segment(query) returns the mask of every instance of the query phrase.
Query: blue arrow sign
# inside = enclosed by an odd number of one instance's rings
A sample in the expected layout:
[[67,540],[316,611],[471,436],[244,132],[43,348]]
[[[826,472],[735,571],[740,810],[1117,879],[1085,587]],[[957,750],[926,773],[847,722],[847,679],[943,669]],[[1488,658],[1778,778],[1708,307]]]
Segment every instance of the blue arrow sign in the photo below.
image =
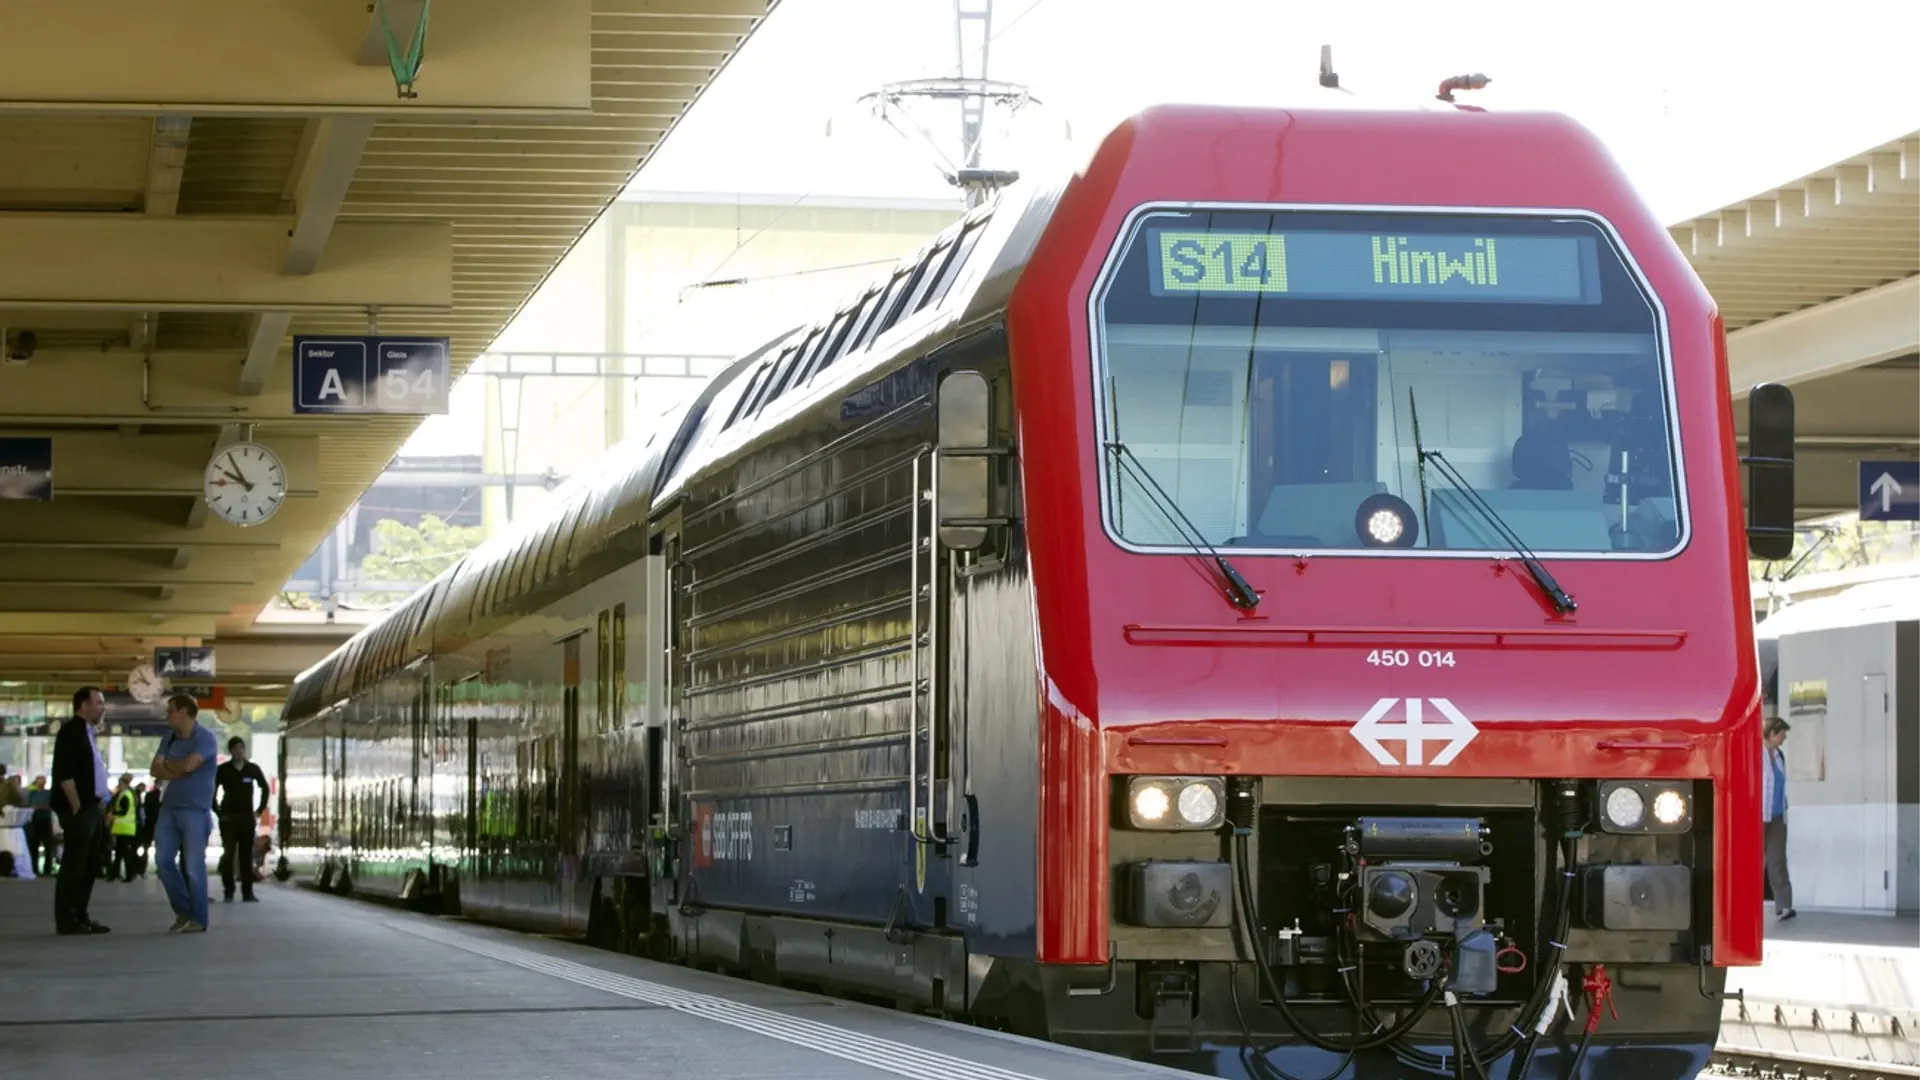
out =
[[1920,521],[1920,461],[1875,461],[1861,460],[1859,464],[1860,519],[1864,521]]
[[449,339],[442,337],[371,336],[296,336],[294,342],[294,413],[299,414],[349,414],[406,415],[444,414],[449,411]]

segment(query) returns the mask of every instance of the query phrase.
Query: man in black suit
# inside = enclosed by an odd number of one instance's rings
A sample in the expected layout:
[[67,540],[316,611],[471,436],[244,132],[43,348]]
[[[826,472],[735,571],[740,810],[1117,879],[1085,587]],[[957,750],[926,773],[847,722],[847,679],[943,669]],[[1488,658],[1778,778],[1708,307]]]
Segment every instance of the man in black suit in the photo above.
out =
[[104,934],[110,928],[89,918],[88,909],[95,880],[95,869],[104,853],[105,829],[102,801],[108,791],[106,768],[96,745],[95,730],[105,713],[104,695],[98,688],[84,687],[73,695],[73,718],[62,725],[56,737],[51,774],[54,786],[53,805],[66,839],[55,889],[55,916],[57,933],[64,935]]

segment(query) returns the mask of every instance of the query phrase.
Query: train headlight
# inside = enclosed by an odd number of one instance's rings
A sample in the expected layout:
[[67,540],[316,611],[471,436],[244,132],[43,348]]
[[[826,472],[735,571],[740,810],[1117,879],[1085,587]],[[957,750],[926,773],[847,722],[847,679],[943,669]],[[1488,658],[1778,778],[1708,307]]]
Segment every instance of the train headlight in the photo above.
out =
[[1645,799],[1635,788],[1622,786],[1614,788],[1607,795],[1605,805],[1607,823],[1617,829],[1628,830],[1637,829],[1645,818]]
[[1686,798],[1676,790],[1668,789],[1660,792],[1653,801],[1653,816],[1661,825],[1672,826],[1682,823],[1687,816],[1688,807]]
[[1418,537],[1418,522],[1412,507],[1402,499],[1388,493],[1377,493],[1364,500],[1357,509],[1354,523],[1356,532],[1363,546],[1372,547],[1411,547]]
[[1214,828],[1220,824],[1223,804],[1223,781],[1217,778],[1175,777],[1134,777],[1129,780],[1127,795],[1128,821],[1134,828],[1156,830],[1198,830]]
[[1621,834],[1650,833],[1659,834],[1684,832],[1692,828],[1693,786],[1691,781],[1634,781],[1603,781],[1598,785],[1599,823],[1603,831]]

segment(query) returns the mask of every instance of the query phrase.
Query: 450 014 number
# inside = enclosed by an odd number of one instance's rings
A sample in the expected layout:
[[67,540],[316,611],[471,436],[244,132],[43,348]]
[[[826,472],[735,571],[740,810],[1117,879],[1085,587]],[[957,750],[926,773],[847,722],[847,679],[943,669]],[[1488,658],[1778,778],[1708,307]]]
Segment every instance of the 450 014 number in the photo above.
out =
[[1456,665],[1454,653],[1450,650],[1422,650],[1416,651],[1384,649],[1375,649],[1368,654],[1367,663],[1372,666],[1389,667],[1410,667],[1416,664],[1423,668],[1450,668]]

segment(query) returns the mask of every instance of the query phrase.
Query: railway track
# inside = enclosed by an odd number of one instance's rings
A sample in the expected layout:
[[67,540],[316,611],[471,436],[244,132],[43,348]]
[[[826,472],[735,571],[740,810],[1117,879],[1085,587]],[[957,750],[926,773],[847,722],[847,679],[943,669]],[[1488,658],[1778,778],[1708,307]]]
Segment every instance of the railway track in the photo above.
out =
[[1792,1052],[1723,1044],[1715,1050],[1709,1069],[1701,1077],[1739,1077],[1760,1080],[1909,1080],[1920,1077],[1920,1067],[1835,1058]]

